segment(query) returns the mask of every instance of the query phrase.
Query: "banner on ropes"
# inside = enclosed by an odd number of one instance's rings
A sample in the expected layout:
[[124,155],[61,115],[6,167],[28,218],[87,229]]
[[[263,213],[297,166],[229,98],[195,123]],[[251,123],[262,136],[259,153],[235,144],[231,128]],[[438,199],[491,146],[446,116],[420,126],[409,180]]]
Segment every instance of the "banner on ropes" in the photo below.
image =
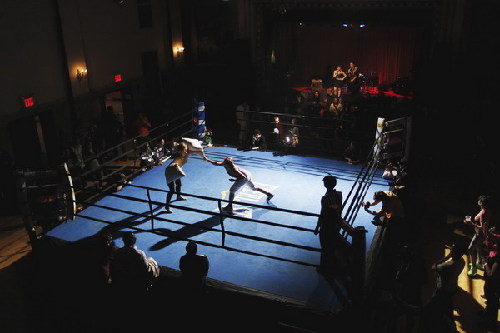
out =
[[196,138],[201,141],[203,141],[205,137],[206,128],[205,119],[206,112],[205,111],[205,103],[203,102],[198,102],[197,105],[197,112],[196,116],[197,120],[196,125]]

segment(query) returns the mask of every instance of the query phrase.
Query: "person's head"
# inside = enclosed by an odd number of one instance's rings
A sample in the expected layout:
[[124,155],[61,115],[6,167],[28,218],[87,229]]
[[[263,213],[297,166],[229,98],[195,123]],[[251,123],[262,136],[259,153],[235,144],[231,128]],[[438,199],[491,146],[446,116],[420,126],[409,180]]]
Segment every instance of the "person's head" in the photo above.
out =
[[182,155],[183,155],[187,154],[188,150],[188,149],[187,145],[183,142],[179,143],[176,146],[177,151]]
[[253,136],[258,138],[259,137],[261,136],[261,133],[259,129],[255,129],[253,133]]
[[342,68],[339,64],[336,68],[337,71],[341,71],[342,69]]
[[373,196],[373,200],[378,201],[382,201],[387,198],[387,194],[383,191],[376,191]]
[[452,257],[455,258],[460,258],[465,254],[467,250],[467,246],[463,243],[454,243],[451,248],[450,252]]
[[337,184],[337,179],[336,177],[331,175],[328,175],[323,178],[323,180],[324,186],[328,189],[333,189]]
[[196,254],[197,252],[197,246],[196,242],[192,241],[189,241],[186,245],[186,253],[191,254]]
[[349,65],[351,68],[355,67],[355,63],[354,62],[350,62]]
[[292,118],[291,120],[291,124],[294,124],[295,125],[297,121],[296,118]]
[[278,116],[275,116],[274,118],[274,122],[277,123],[279,123],[280,120]]
[[101,245],[105,246],[109,246],[113,243],[113,239],[111,234],[107,232],[103,232],[99,234],[99,240]]
[[232,158],[231,157],[227,157],[222,161],[224,162],[222,162],[224,166],[230,166],[234,165],[234,162]]
[[135,245],[136,241],[136,237],[134,233],[130,231],[126,231],[123,235],[122,238],[124,245],[130,247]]
[[492,197],[487,195],[482,195],[478,197],[478,205],[483,209],[490,209],[492,205]]

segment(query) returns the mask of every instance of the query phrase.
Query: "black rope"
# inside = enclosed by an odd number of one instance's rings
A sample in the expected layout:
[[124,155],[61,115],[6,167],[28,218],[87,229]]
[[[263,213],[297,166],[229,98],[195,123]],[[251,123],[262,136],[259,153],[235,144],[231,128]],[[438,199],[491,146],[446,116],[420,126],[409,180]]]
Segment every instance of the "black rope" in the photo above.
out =
[[[320,249],[301,245],[268,239],[261,237],[247,235],[230,231],[226,231],[227,234],[243,238],[271,243],[284,246],[288,246],[310,251],[320,252]],[[232,251],[279,260],[309,266],[316,266],[318,265],[272,256],[266,255],[249,251],[247,251],[216,245],[211,243],[203,242],[206,245],[221,248]],[[147,230],[132,226],[127,226],[127,228],[142,232],[149,232],[163,237],[165,233],[170,237],[180,240],[186,240],[186,239],[175,236],[175,231],[163,230],[161,232],[153,230]],[[122,210],[115,208],[94,204],[97,207],[125,213],[135,216],[139,216],[149,218],[148,214],[144,214]],[[108,221],[80,214],[80,217],[112,225],[114,223]],[[157,217],[159,220],[187,226],[192,226],[191,224],[183,222]],[[197,226],[193,228],[208,230],[206,231],[223,232],[220,230],[203,226]]]
[[[260,220],[234,215],[227,215],[236,220],[246,221],[273,226],[286,228],[301,231],[314,232],[314,229],[310,229],[297,226],[284,225],[279,223],[267,221]],[[216,213],[191,207],[179,206],[175,205],[171,205],[172,207],[179,208],[183,210],[206,214],[208,215],[217,216],[221,214]],[[133,197],[116,194],[113,193],[109,195],[116,197],[132,201],[147,203],[149,201]],[[252,205],[250,206],[266,208],[266,206],[262,206],[233,201],[233,204]],[[163,206],[164,204],[160,202],[156,201],[151,202],[159,206]],[[277,211],[282,211],[282,210],[272,207],[267,207]],[[229,202],[228,200],[216,199],[222,202]],[[190,195],[185,193],[179,193],[182,195]],[[318,217],[318,214],[308,216],[314,216]],[[309,212],[305,214],[310,214]]]
[[[253,207],[276,211],[284,212],[301,215],[305,216],[309,216],[318,217],[319,215],[315,213],[300,211],[281,208],[256,204],[249,203],[237,201],[232,201],[234,204]],[[212,197],[192,194],[188,193],[180,193],[180,195],[183,195],[197,198],[212,201],[218,201],[220,200],[225,202],[229,202],[228,200],[220,199]],[[129,186],[161,192],[167,193],[171,192],[168,190],[160,189],[146,186],[136,185],[131,184]]]

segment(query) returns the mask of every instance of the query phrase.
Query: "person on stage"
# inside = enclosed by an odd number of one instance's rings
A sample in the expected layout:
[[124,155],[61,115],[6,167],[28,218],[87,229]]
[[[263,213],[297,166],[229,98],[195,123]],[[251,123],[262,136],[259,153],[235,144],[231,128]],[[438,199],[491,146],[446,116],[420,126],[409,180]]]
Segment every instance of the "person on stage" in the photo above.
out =
[[351,94],[359,92],[360,88],[360,75],[358,67],[354,62],[349,62],[349,67],[347,71],[347,84],[348,92]]
[[347,77],[347,74],[343,71],[341,66],[337,66],[332,75],[332,82],[334,94],[338,97],[340,97],[342,92],[342,87],[344,86],[346,77]]
[[216,166],[223,166],[226,170],[227,174],[232,177],[234,177],[229,179],[235,183],[230,187],[229,204],[223,207],[223,211],[228,214],[233,214],[233,202],[236,194],[242,187],[246,185],[250,187],[254,191],[259,191],[263,193],[267,196],[267,203],[272,199],[273,195],[272,193],[261,188],[257,186],[253,183],[251,173],[247,170],[241,168],[236,165],[231,157],[227,157],[221,162],[207,160],[211,163]]

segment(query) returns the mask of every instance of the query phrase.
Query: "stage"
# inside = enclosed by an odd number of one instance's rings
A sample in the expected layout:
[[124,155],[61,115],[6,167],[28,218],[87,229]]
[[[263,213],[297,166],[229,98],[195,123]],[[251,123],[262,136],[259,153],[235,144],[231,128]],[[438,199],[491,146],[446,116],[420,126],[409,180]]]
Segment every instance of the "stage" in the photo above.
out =
[[[250,171],[256,184],[272,192],[274,196],[268,204],[263,193],[252,191],[244,187],[234,199],[251,205],[235,205],[235,216],[220,216],[217,199],[227,199],[230,182],[224,168],[215,166],[192,154],[185,166],[182,191],[189,199],[185,201],[173,201],[172,206],[173,214],[167,214],[163,206],[167,188],[163,172],[170,160],[143,173],[133,179],[133,183],[120,191],[105,197],[79,212],[75,219],[64,223],[51,230],[47,235],[69,241],[78,241],[102,231],[110,232],[118,246],[123,246],[121,236],[125,230],[136,231],[138,248],[157,260],[160,265],[177,270],[180,257],[185,253],[186,240],[191,239],[199,242],[198,252],[207,255],[210,261],[209,278],[295,300],[307,305],[334,311],[341,309],[347,297],[342,284],[334,285],[316,271],[320,255],[320,246],[318,236],[313,234],[320,208],[320,200],[325,191],[322,179],[327,174],[335,175],[338,179],[337,190],[342,191],[345,199],[362,170],[362,165],[349,165],[345,161],[316,157],[278,154],[266,151],[242,151],[232,147],[211,147],[206,149],[207,156],[212,160],[221,161],[227,156],[232,157],[237,165]],[[363,226],[366,230],[366,248],[368,252],[376,229],[371,223],[371,216],[360,209],[352,226]],[[388,189],[387,182],[381,178],[382,170],[377,170],[367,191],[365,201],[371,199],[375,191]],[[148,205],[148,194],[153,205]]]

